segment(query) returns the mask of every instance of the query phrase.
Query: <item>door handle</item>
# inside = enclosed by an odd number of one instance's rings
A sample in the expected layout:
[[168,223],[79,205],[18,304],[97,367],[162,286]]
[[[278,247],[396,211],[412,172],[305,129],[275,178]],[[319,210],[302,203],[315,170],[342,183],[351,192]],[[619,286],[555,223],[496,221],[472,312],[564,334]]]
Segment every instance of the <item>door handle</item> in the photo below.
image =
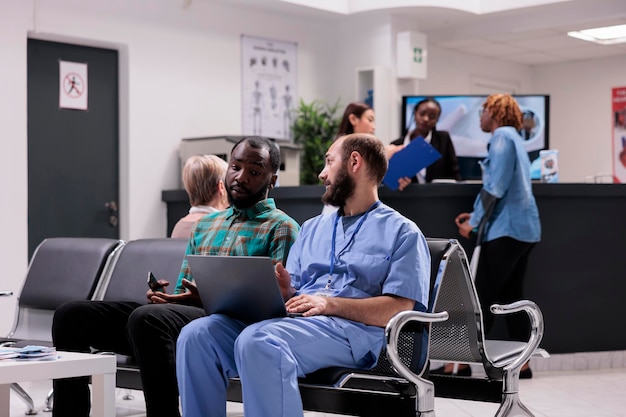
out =
[[110,201],[105,203],[105,207],[109,210],[109,224],[112,228],[117,227],[118,223],[118,215],[117,217],[118,207],[117,202],[113,200]]
[[111,213],[117,213],[118,211],[118,206],[116,201],[113,200],[105,203],[105,207],[108,208]]
[[109,225],[114,228],[115,227],[117,227],[118,223],[118,217],[114,215],[111,215],[109,218]]

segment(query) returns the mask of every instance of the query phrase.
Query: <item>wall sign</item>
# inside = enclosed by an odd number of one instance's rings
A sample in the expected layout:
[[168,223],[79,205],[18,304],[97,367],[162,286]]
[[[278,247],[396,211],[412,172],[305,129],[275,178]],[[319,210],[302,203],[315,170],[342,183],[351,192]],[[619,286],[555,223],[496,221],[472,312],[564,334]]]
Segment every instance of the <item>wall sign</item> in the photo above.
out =
[[280,139],[292,139],[291,128],[294,116],[293,111],[297,104],[297,43],[278,41],[242,35],[241,41],[242,53],[242,135],[257,135]]
[[626,183],[626,87],[612,88],[612,113],[613,135],[613,176],[615,182]]
[[60,77],[59,84],[59,104],[60,108],[84,110],[88,110],[88,71],[86,63],[79,63],[63,61],[59,61],[59,73]]

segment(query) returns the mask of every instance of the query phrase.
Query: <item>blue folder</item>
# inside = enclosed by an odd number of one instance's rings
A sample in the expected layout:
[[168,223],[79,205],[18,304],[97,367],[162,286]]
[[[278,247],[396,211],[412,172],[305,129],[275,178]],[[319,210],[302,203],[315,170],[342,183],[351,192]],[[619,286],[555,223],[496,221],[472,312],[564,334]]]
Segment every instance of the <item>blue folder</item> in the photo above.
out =
[[396,190],[399,186],[398,181],[400,178],[407,177],[412,178],[421,170],[429,166],[436,161],[441,158],[441,154],[431,145],[424,140],[420,135],[414,139],[403,149],[394,154],[389,161],[389,167],[387,173],[383,179],[383,183],[392,190]]

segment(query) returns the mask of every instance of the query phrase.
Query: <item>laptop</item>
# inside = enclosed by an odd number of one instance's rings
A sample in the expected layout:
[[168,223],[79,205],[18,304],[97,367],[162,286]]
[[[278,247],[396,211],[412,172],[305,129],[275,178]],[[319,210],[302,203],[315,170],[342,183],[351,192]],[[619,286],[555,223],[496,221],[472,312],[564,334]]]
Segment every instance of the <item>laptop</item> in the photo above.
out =
[[270,257],[244,256],[229,256],[187,255],[187,259],[204,308],[207,314],[220,313],[247,323],[252,323],[271,318],[288,316],[276,277],[273,263]]

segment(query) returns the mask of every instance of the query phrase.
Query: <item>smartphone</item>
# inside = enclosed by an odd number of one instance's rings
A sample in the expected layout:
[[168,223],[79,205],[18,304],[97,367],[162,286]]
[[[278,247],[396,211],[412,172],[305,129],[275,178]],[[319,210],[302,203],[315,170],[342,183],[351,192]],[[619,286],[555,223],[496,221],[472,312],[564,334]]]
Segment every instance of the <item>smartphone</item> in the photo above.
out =
[[163,286],[160,285],[152,272],[148,272],[148,276],[147,283],[151,290],[155,292],[163,292],[164,290]]

